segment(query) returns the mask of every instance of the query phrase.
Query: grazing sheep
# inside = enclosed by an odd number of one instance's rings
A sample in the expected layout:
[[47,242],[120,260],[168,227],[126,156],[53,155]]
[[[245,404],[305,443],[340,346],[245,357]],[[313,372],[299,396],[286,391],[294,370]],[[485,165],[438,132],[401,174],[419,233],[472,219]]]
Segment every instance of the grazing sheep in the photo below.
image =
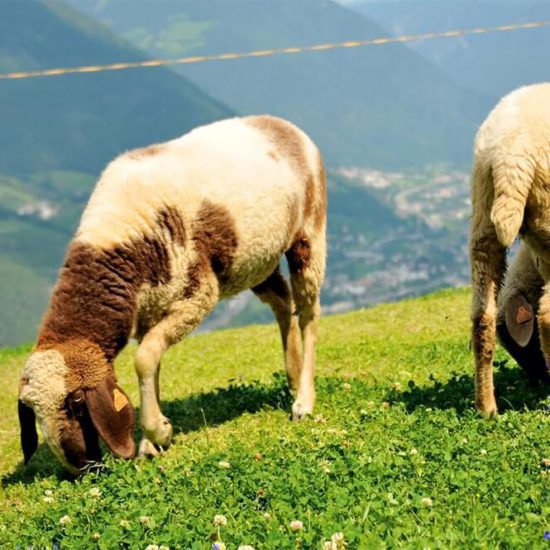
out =
[[523,369],[532,382],[542,381],[546,382],[550,381],[548,368],[541,349],[536,317],[538,312],[539,302],[543,292],[544,282],[537,269],[531,253],[526,244],[522,243],[518,252],[506,273],[503,286],[498,297],[498,310],[496,324],[496,332],[501,343]]
[[[280,328],[289,383],[297,395],[292,407],[293,419],[300,419],[312,412],[315,398],[314,373],[317,324],[320,313],[319,294],[324,275],[326,250],[326,201],[325,178],[320,152],[308,137],[291,123],[267,115],[227,120],[201,127],[178,139],[125,153],[105,169],[90,199],[68,253],[39,332],[37,344],[22,372],[19,405],[23,452],[27,462],[37,446],[35,414],[51,449],[73,473],[100,459],[98,433],[114,454],[128,458],[136,454],[133,438],[134,411],[128,397],[117,384],[112,362],[133,334],[140,341],[135,360],[141,396],[142,455],[154,455],[171,441],[172,428],[159,406],[159,362],[165,350],[191,332],[220,300],[250,288],[273,310]],[[280,270],[279,263],[284,253],[289,264],[291,290]]]
[[[548,284],[550,277],[550,82],[518,89],[502,99],[481,126],[476,137],[472,177],[472,214],[470,246],[473,292],[472,315],[472,339],[476,361],[476,408],[485,415],[494,415],[497,410],[494,394],[492,365],[495,337],[498,293],[503,282],[506,268],[506,251],[519,234],[523,241],[519,255],[509,274],[501,306],[500,320],[508,314],[508,323],[500,323],[500,336],[516,357],[522,356],[520,363],[531,361],[533,356],[538,363],[550,357],[550,294]],[[535,311],[538,311],[538,329],[543,356],[541,360],[534,351],[530,331],[535,330]],[[538,364],[533,368],[546,370]]]

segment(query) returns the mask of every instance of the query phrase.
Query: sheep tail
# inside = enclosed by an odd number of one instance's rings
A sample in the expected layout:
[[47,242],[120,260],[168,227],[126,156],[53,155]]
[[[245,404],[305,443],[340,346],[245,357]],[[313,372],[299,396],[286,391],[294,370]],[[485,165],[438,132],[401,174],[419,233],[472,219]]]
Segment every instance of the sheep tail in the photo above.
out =
[[490,218],[495,228],[498,239],[503,246],[510,247],[517,236],[523,222],[525,206],[527,201],[535,174],[535,169],[526,156],[512,155],[506,155],[503,160],[493,167],[493,175],[494,197]]

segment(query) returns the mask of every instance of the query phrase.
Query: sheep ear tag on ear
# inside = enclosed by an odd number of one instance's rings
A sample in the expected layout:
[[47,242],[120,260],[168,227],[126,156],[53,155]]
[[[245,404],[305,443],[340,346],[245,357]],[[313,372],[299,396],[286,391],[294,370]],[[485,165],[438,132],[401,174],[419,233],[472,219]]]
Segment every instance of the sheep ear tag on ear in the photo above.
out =
[[21,446],[24,458],[24,462],[26,465],[36,450],[38,445],[38,436],[36,428],[36,421],[35,414],[32,408],[23,403],[21,400],[18,400],[18,413],[21,431]]
[[92,422],[101,437],[115,455],[128,459],[135,455],[135,443],[133,438],[134,422],[134,410],[127,395],[112,379],[107,379],[96,388],[85,391],[86,395],[86,402]]
[[526,347],[532,336],[535,323],[535,317],[533,308],[523,295],[517,295],[508,302],[505,313],[506,326],[510,335],[517,344],[522,347]]

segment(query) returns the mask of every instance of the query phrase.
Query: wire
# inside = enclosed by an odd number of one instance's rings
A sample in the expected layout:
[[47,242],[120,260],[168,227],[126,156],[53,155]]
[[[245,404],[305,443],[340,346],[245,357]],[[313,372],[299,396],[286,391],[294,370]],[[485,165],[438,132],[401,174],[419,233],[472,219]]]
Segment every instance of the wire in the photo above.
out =
[[0,73],[0,80],[9,80],[42,77],[50,77],[71,74],[94,73],[119,70],[200,63],[204,62],[263,57],[306,52],[315,52],[339,49],[391,44],[434,39],[456,37],[467,35],[503,32],[525,29],[530,29],[550,26],[550,20],[540,21],[499,26],[457,30],[380,38],[303,46],[271,49],[237,53],[227,53],[203,56],[185,57],[174,59],[161,59],[132,62],[122,62],[109,64],[39,70],[22,72]]

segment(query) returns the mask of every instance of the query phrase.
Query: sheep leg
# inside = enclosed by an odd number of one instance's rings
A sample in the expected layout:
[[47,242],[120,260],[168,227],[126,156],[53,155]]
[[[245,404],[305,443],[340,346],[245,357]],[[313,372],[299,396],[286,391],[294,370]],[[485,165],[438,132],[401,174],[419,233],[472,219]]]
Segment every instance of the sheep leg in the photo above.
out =
[[305,234],[297,240],[287,254],[291,279],[292,295],[297,307],[299,315],[299,325],[302,337],[303,359],[299,378],[297,395],[292,407],[292,415],[294,420],[300,420],[313,413],[315,401],[315,389],[314,382],[316,358],[315,354],[318,325],[318,320],[320,316],[320,304],[319,295],[324,276],[326,248],[323,233],[310,238]]
[[168,348],[168,343],[161,332],[152,330],[142,339],[135,358],[135,366],[139,381],[141,404],[141,410],[140,417],[142,429],[144,435],[140,445],[139,455],[154,455],[158,454],[156,447],[168,446],[172,433],[172,427],[168,419],[161,412],[159,401],[160,396],[157,392],[159,371],[160,371],[160,360],[164,351]]
[[550,266],[546,265],[543,273],[546,283],[543,288],[541,297],[539,303],[538,318],[538,333],[543,356],[536,371],[537,379],[548,384],[550,380],[550,372],[549,368],[550,362]]
[[493,416],[497,411],[494,390],[492,364],[495,342],[496,319],[498,291],[500,287],[506,265],[505,248],[499,243],[492,225],[481,224],[473,227],[470,243],[470,252],[472,275],[473,296],[472,303],[472,341],[475,357],[476,368],[475,385],[475,403],[478,410],[483,416]]
[[159,323],[149,330],[142,340],[137,351],[135,364],[139,381],[141,400],[141,424],[144,435],[140,444],[139,454],[149,456],[158,454],[158,448],[163,448],[169,445],[172,434],[172,427],[169,420],[162,414],[159,402],[159,382],[160,360],[165,350],[171,345],[179,341],[192,331],[213,308],[218,300],[217,282],[208,280],[189,298],[172,304],[170,313]]
[[287,282],[278,267],[268,279],[252,289],[261,301],[270,305],[278,323],[281,335],[285,361],[285,366],[290,389],[294,392],[298,390],[300,373],[302,365],[302,346],[297,316],[293,315],[294,305]]

